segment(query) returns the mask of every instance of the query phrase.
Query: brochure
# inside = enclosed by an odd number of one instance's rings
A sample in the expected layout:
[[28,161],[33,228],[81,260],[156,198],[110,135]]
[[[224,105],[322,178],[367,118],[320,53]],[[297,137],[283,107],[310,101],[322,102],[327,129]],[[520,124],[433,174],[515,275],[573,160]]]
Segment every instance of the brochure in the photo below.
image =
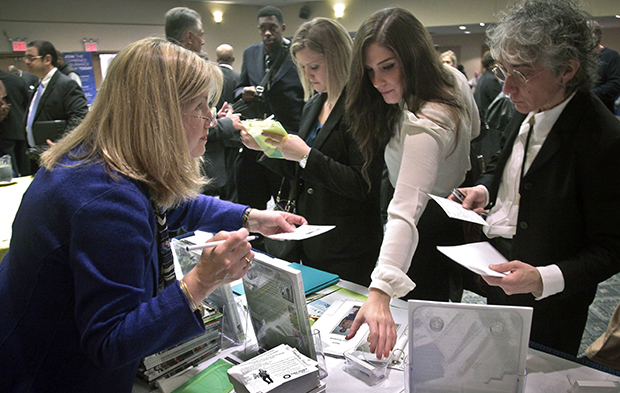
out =
[[272,349],[282,343],[298,349],[303,355],[316,359],[315,347],[307,340],[299,339],[311,335],[311,330],[305,296],[301,271],[288,266],[288,262],[257,253],[251,267],[243,278],[243,283],[250,317],[257,339],[259,347],[264,350]]
[[278,121],[270,120],[244,120],[242,123],[248,132],[257,143],[263,152],[270,158],[276,158],[283,159],[284,157],[280,151],[276,149],[276,147],[266,142],[267,137],[262,135],[263,131],[274,133],[285,136],[289,134],[286,131]]

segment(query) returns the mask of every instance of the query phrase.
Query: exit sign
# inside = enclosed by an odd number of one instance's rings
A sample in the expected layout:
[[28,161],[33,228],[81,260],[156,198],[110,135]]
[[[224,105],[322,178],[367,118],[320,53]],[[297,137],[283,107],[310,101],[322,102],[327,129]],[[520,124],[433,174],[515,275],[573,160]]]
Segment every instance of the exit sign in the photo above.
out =
[[89,43],[91,42],[86,42],[85,45],[85,51],[88,52],[96,52],[97,50],[97,43],[95,42]]
[[13,46],[13,51],[26,51],[26,42],[24,41],[14,41],[12,42]]

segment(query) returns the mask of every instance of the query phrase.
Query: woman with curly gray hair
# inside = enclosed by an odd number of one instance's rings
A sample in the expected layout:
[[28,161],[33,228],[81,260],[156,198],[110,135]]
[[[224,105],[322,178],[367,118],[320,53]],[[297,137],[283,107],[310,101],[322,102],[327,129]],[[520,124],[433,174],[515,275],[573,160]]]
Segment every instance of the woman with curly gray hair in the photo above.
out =
[[515,6],[487,34],[491,53],[498,62],[493,70],[497,77],[504,81],[503,92],[510,96],[518,111],[505,131],[507,139],[503,150],[492,159],[476,187],[460,189],[466,196],[462,206],[479,211],[489,209],[484,235],[510,262],[489,266],[493,270],[507,274],[502,277],[485,276],[488,303],[527,306],[534,308],[530,340],[573,355],[578,352],[590,305],[595,295],[597,284],[620,271],[620,210],[616,207],[620,196],[620,124],[590,90],[596,69],[595,43],[588,22],[591,17],[572,0],[529,0]]

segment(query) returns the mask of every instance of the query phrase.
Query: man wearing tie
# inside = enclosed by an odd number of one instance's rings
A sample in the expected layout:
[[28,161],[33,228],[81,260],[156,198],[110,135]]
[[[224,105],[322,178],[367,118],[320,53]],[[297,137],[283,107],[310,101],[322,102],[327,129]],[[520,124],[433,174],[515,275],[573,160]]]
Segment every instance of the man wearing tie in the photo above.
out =
[[595,46],[588,23],[590,17],[572,0],[553,1],[527,0],[516,6],[494,27],[486,31],[492,56],[499,61],[493,71],[504,82],[503,91],[510,96],[518,112],[506,128],[507,140],[502,151],[492,159],[476,187],[461,189],[465,196],[463,207],[477,210],[488,209],[487,226],[483,230],[486,237],[510,262],[489,266],[492,270],[509,273],[502,278],[485,276],[488,303],[534,307],[531,341],[577,356],[588,313],[588,308],[595,296],[597,285],[620,270],[620,153],[620,124],[591,91],[596,69]]
[[37,159],[41,149],[36,147],[32,129],[39,122],[58,120],[64,120],[64,129],[63,134],[77,126],[88,112],[87,101],[83,92],[77,83],[57,70],[57,53],[53,45],[47,41],[32,41],[27,46],[25,61],[29,71],[42,80],[35,91],[29,107],[26,119],[26,133],[29,146],[35,148],[31,163],[30,173],[34,174],[38,168]]

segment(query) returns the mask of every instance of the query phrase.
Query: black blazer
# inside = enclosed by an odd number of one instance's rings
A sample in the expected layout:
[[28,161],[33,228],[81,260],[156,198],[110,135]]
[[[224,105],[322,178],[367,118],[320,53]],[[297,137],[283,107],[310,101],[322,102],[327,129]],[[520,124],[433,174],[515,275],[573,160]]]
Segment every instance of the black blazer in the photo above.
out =
[[235,90],[239,82],[240,74],[232,69],[222,65],[220,65],[220,69],[223,75],[223,83],[221,95],[219,100],[216,106],[219,111],[225,101],[232,105],[234,100],[234,96]]
[[[339,274],[342,278],[365,284],[370,283],[370,275],[376,263],[383,235],[383,229],[379,205],[380,197],[381,175],[383,167],[382,150],[371,164],[369,172],[372,187],[370,188],[362,176],[361,170],[364,159],[356,143],[349,132],[344,117],[344,104],[346,92],[343,92],[319,133],[311,149],[305,169],[301,168],[297,162],[274,159],[269,159],[264,155],[260,158],[260,162],[298,185],[297,212],[306,218],[311,225],[335,225],[336,228],[324,234],[300,242],[302,257],[308,265]],[[312,96],[303,109],[299,136],[305,140],[316,125],[319,114],[327,95],[323,93]]]
[[[46,87],[40,99],[35,116],[34,122],[57,120],[64,120],[68,123],[64,131],[66,132],[76,127],[88,112],[88,105],[84,93],[77,83],[67,76],[57,70]],[[23,123],[26,124],[28,113],[26,113],[26,118]],[[32,98],[36,97],[36,88]]]
[[6,119],[0,122],[0,139],[5,140],[18,140],[23,141],[26,139],[24,115],[28,108],[30,93],[24,80],[15,74],[0,70],[0,79],[5,85],[7,92],[7,100],[12,106]]
[[[297,133],[299,129],[299,123],[304,102],[303,100],[304,94],[297,70],[289,52],[287,51],[283,62],[279,68],[276,74],[271,76],[271,82],[268,90],[266,94],[267,101],[271,110],[275,116],[275,119],[279,121],[289,133]],[[260,84],[265,74],[264,61],[265,52],[264,48],[264,44],[261,42],[248,47],[244,52],[242,70],[238,87],[235,93],[235,97],[239,97],[246,86],[256,86]]]
[[[555,264],[561,269],[565,282],[565,291],[536,302],[531,294],[506,297],[507,304],[529,305],[534,307],[534,319],[532,329],[532,340],[563,350],[560,346],[542,342],[547,339],[551,342],[574,340],[578,349],[583,326],[575,328],[574,337],[566,338],[562,336],[572,325],[586,323],[588,306],[593,300],[598,283],[620,271],[620,123],[591,92],[577,92],[557,120],[538,154],[519,185],[520,203],[516,234],[513,238],[511,260],[519,260],[535,266]],[[485,185],[490,193],[491,206],[495,203],[504,168],[511,153],[513,144],[526,114],[516,114],[506,130],[508,137],[505,147],[489,164],[487,172],[481,176],[479,183]]]

